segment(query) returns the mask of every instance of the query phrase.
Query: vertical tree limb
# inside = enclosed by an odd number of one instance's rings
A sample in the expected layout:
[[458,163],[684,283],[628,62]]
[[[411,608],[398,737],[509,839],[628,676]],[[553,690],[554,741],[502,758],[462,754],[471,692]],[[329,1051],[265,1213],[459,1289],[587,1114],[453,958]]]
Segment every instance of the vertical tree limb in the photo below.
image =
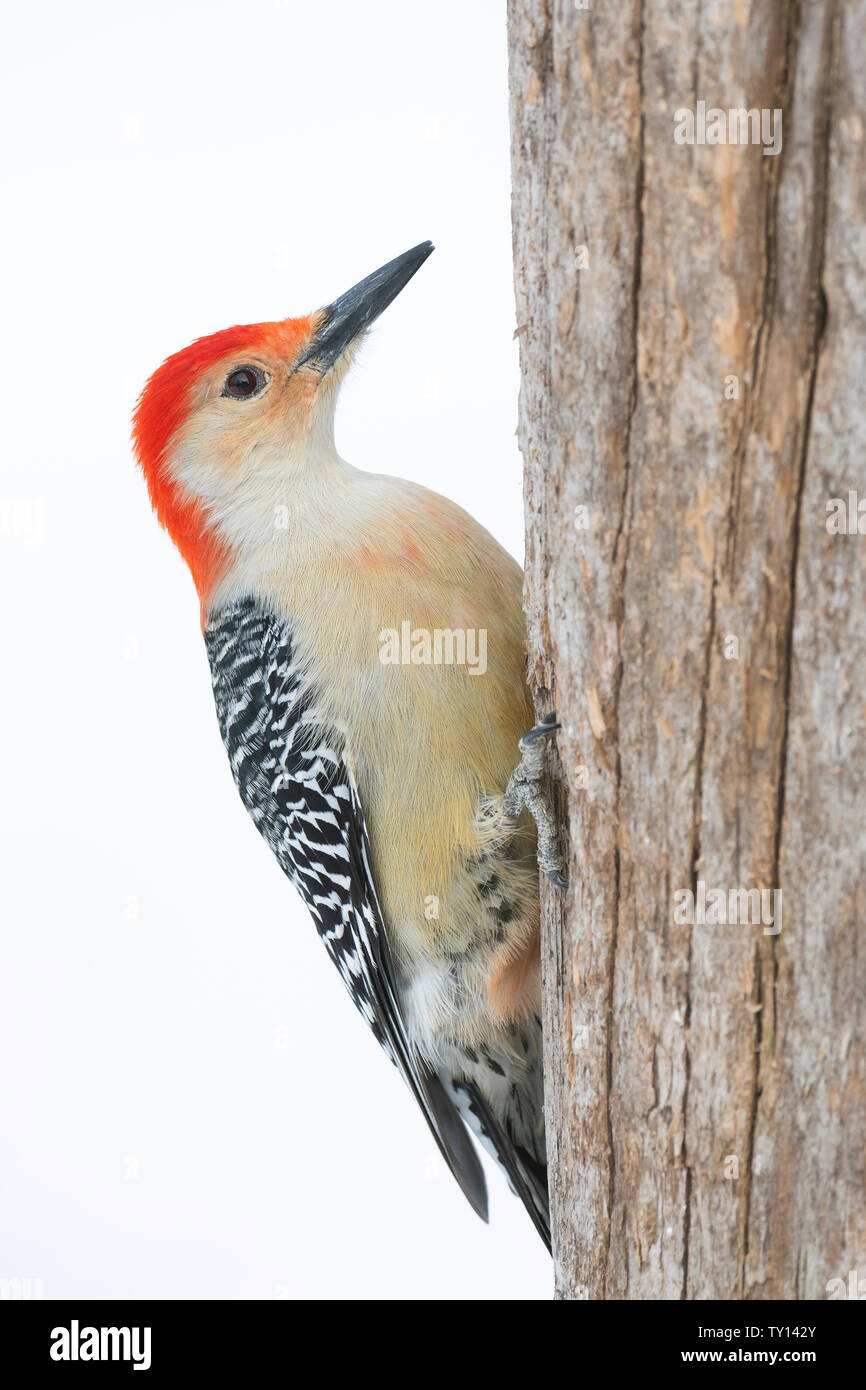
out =
[[[861,382],[866,330],[866,2],[836,0],[608,5],[579,9],[565,0],[509,0],[516,299],[522,370],[519,435],[526,466],[527,604],[531,677],[539,711],[560,710],[561,782],[568,806],[571,889],[565,902],[543,889],[546,1097],[558,1294],[566,1298],[826,1297],[826,1283],[866,1264],[866,1065],[863,1046],[866,751],[866,535],[828,533],[827,502],[856,490],[866,503],[866,410]],[[782,110],[782,151],[766,156],[760,144],[675,144],[675,111],[706,107]],[[675,906],[701,885],[728,891],[782,890],[782,929],[682,921]]]

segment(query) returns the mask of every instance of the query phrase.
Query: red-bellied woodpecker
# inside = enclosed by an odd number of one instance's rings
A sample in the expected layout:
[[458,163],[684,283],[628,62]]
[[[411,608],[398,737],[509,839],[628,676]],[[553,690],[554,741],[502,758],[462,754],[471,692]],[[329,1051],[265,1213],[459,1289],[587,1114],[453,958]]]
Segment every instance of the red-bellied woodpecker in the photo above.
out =
[[472,1206],[487,1219],[486,1182],[464,1121],[495,1154],[549,1244],[539,1011],[538,864],[562,883],[554,826],[541,784],[541,747],[556,726],[550,716],[526,736],[516,772],[517,742],[533,721],[526,683],[520,568],[484,529],[456,505],[416,484],[356,470],[339,457],[333,439],[336,395],[361,337],[433,250],[429,241],[394,259],[328,307],[308,317],[230,328],[203,338],[166,360],[148,381],[135,410],[134,443],[155,511],[189,565],[197,587],[220,727],[240,794],[260,832],[303,897],[353,999],[417,1098],[439,1147]]

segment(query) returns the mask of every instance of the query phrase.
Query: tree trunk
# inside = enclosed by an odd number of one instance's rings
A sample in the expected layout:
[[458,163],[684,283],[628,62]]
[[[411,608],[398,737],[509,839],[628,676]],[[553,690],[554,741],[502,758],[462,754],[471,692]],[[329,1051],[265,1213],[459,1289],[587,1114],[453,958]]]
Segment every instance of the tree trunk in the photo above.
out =
[[[526,471],[527,605],[531,676],[539,714],[557,707],[562,723],[554,774],[568,808],[569,894],[543,888],[546,1107],[558,1296],[565,1298],[820,1298],[859,1266],[866,1294],[866,1074],[863,1027],[866,908],[863,819],[866,778],[866,538],[857,532],[857,490],[866,516],[866,415],[863,374],[866,315],[866,0],[627,3],[509,0],[516,293],[522,376],[519,430]],[[712,107],[781,110],[781,152],[765,155],[760,144],[676,143],[676,111]]]

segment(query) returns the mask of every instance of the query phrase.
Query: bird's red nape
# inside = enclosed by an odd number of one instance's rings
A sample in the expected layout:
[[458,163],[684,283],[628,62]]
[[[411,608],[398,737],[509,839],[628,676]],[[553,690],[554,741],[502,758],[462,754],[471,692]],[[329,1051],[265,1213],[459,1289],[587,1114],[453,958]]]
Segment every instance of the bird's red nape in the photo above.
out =
[[188,418],[193,391],[202,374],[222,360],[267,349],[290,362],[312,333],[313,317],[307,317],[248,325],[236,325],[198,339],[165,360],[149,379],[139,397],[133,416],[133,445],[136,458],[145,478],[151,503],[161,525],[168,531],[190,569],[204,610],[210,595],[231,560],[227,549],[211,527],[203,504],[185,494],[171,475],[167,465],[172,444]]

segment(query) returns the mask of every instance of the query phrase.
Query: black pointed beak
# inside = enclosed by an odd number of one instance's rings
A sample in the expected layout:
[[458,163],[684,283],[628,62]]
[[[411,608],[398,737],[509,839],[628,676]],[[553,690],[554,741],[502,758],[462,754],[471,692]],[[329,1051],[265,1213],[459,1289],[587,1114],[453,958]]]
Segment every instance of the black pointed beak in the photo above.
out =
[[364,330],[368,328],[401,291],[434,249],[432,242],[425,241],[379,268],[323,310],[323,321],[315,336],[296,364],[297,367],[307,364],[313,365],[324,373],[333,365],[341,354]]

